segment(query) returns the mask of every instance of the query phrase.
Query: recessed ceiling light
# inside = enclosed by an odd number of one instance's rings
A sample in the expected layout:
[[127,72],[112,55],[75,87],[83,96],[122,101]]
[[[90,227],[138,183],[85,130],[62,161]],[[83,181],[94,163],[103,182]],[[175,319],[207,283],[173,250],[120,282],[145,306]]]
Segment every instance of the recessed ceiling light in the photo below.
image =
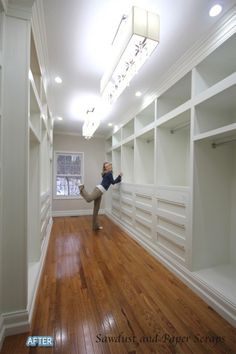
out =
[[136,97],[138,97],[142,96],[142,93],[139,91],[138,90],[135,94]]
[[57,120],[62,121],[63,119],[63,118],[59,116],[58,118],[57,116]]
[[56,83],[61,84],[62,83],[62,79],[58,76],[56,78],[55,76],[55,81]]
[[113,126],[113,123],[108,123],[108,126],[111,127]]
[[220,14],[222,10],[222,6],[219,4],[214,4],[216,5],[212,6],[209,12],[209,16],[211,17],[214,17]]

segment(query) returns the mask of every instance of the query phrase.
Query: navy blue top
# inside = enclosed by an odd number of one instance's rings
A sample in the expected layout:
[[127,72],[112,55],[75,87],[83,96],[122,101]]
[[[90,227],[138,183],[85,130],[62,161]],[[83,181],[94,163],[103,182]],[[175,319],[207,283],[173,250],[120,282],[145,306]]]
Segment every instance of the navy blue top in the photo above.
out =
[[121,182],[121,178],[120,174],[116,179],[113,179],[113,175],[112,172],[108,172],[104,174],[103,177],[101,184],[107,191],[111,184],[115,185],[114,184]]

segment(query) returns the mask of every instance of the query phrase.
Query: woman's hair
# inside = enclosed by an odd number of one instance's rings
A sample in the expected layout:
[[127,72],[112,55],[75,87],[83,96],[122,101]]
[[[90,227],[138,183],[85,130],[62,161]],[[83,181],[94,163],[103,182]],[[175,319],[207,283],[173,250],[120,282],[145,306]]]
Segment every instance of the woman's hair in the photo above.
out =
[[103,173],[101,173],[103,177],[106,172],[106,167],[105,167],[108,163],[110,166],[111,163],[106,161],[106,162],[103,163],[102,172]]

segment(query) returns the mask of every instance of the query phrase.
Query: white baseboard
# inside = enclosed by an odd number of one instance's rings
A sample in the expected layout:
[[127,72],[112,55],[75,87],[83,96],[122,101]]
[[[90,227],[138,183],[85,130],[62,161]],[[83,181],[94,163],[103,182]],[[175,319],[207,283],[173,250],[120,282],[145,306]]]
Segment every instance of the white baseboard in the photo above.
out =
[[0,318],[0,351],[2,346],[5,337],[10,335],[14,335],[24,333],[29,331],[30,329],[29,315],[27,310],[21,310],[23,311],[19,311],[8,313],[2,314]]
[[[52,216],[55,217],[59,217],[76,216],[81,216],[92,215],[93,213],[93,209],[88,209],[84,210],[72,210],[56,211],[52,211]],[[99,214],[105,214],[105,210],[104,209],[100,209]]]
[[230,301],[216,290],[200,279],[192,272],[174,260],[170,258],[159,250],[157,248],[151,241],[144,240],[140,235],[138,235],[134,229],[128,226],[110,212],[106,211],[106,215],[115,223],[119,226],[130,236],[136,241],[159,261],[164,265],[181,280],[198,295],[210,306],[232,325],[236,328],[236,305]]

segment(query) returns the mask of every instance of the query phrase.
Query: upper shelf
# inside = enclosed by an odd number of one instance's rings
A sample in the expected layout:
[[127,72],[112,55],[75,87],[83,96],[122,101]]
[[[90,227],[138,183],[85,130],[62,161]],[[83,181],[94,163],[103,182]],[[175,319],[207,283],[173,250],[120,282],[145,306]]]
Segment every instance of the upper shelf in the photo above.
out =
[[194,96],[208,89],[232,74],[236,71],[236,33],[225,42],[225,43],[220,46],[213,52],[194,69],[194,77],[193,94]]

